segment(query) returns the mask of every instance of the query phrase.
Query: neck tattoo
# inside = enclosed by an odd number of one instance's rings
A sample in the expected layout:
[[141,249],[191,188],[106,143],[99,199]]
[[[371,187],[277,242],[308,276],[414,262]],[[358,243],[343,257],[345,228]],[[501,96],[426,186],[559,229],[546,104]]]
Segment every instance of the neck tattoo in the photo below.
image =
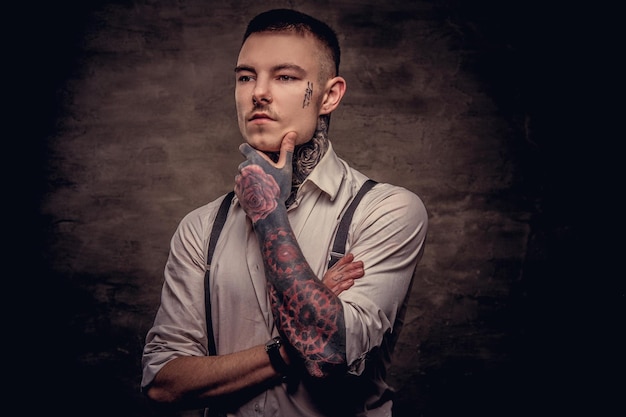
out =
[[[313,169],[314,169],[325,154],[329,147],[328,132],[330,120],[330,115],[321,115],[318,119],[317,127],[311,140],[301,145],[296,146],[294,150],[292,174],[292,186],[291,193],[286,202],[287,208],[291,206],[295,200],[298,189]],[[266,154],[276,163],[279,158],[279,152],[270,152]]]
[[328,131],[330,119],[330,115],[321,115],[318,119],[316,130],[311,140],[301,145],[296,146],[294,151],[293,162],[292,187],[291,193],[286,202],[288,208],[295,200],[297,192],[300,186],[323,157],[329,148]]

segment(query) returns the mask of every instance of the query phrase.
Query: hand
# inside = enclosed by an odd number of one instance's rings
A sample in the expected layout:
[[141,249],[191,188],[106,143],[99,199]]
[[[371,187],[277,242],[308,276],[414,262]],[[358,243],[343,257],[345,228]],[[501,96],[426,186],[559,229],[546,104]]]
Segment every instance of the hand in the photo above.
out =
[[289,132],[282,139],[279,160],[275,163],[264,153],[256,150],[246,143],[242,144],[239,149],[247,159],[239,165],[239,174],[235,179],[235,192],[244,210],[250,219],[255,223],[259,220],[264,218],[276,209],[279,204],[283,206],[291,193],[292,177],[292,161],[297,133]]
[[351,254],[347,254],[342,258],[332,267],[326,272],[322,280],[323,283],[332,291],[337,295],[353,286],[355,280],[364,276],[364,269],[362,260],[354,262],[354,256]]

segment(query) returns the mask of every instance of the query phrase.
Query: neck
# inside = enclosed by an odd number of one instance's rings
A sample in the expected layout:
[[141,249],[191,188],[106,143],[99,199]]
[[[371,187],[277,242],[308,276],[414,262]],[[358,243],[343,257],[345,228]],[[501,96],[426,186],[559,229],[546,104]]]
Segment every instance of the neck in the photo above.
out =
[[[296,146],[294,150],[293,160],[292,183],[292,188],[291,193],[286,202],[288,208],[295,200],[296,194],[299,187],[317,165],[329,148],[328,132],[330,120],[330,115],[321,115],[318,119],[317,126],[312,139],[301,145]],[[278,161],[279,156],[278,152],[266,153],[274,162]]]
[[294,151],[292,185],[299,186],[316,166],[325,154],[329,147],[328,134],[328,129],[329,119],[327,115],[319,116],[317,128],[311,140],[301,145],[297,146]]
[[328,131],[330,119],[330,115],[323,115],[318,118],[316,130],[311,140],[301,145],[297,146],[294,151],[293,163],[292,186],[291,194],[287,201],[288,208],[294,200],[299,187],[317,165],[329,148]]

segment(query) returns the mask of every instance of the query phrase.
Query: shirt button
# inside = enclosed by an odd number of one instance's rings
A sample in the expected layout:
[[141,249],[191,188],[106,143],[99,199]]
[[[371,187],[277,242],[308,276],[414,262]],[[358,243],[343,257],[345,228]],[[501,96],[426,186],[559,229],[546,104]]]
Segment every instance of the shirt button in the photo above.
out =
[[254,408],[254,409],[257,413],[261,413],[261,408],[259,404],[257,403],[255,403]]

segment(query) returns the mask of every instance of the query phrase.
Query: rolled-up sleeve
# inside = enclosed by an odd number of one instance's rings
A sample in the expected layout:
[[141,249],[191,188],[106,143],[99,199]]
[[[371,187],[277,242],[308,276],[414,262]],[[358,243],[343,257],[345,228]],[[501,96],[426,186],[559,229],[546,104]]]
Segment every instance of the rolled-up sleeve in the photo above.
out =
[[346,326],[346,350],[350,373],[359,375],[363,371],[365,364],[364,359],[371,350],[381,345],[386,334],[392,331],[398,313],[406,301],[407,296],[416,266],[423,252],[428,226],[428,218],[425,206],[419,197],[404,188],[380,184],[368,193],[355,213],[353,222],[351,226],[346,251],[354,254],[355,258],[364,262],[365,274],[362,278],[356,280],[354,286],[341,294],[340,298],[344,304],[344,314]]
[[171,240],[170,251],[164,272],[164,282],[161,294],[161,304],[157,312],[153,325],[147,334],[142,359],[143,370],[141,388],[144,389],[149,386],[160,369],[169,361],[179,356],[203,356],[207,354],[206,322],[204,301],[205,247],[204,230],[207,226],[206,219],[216,217],[210,207],[205,206],[190,213],[181,221]]

